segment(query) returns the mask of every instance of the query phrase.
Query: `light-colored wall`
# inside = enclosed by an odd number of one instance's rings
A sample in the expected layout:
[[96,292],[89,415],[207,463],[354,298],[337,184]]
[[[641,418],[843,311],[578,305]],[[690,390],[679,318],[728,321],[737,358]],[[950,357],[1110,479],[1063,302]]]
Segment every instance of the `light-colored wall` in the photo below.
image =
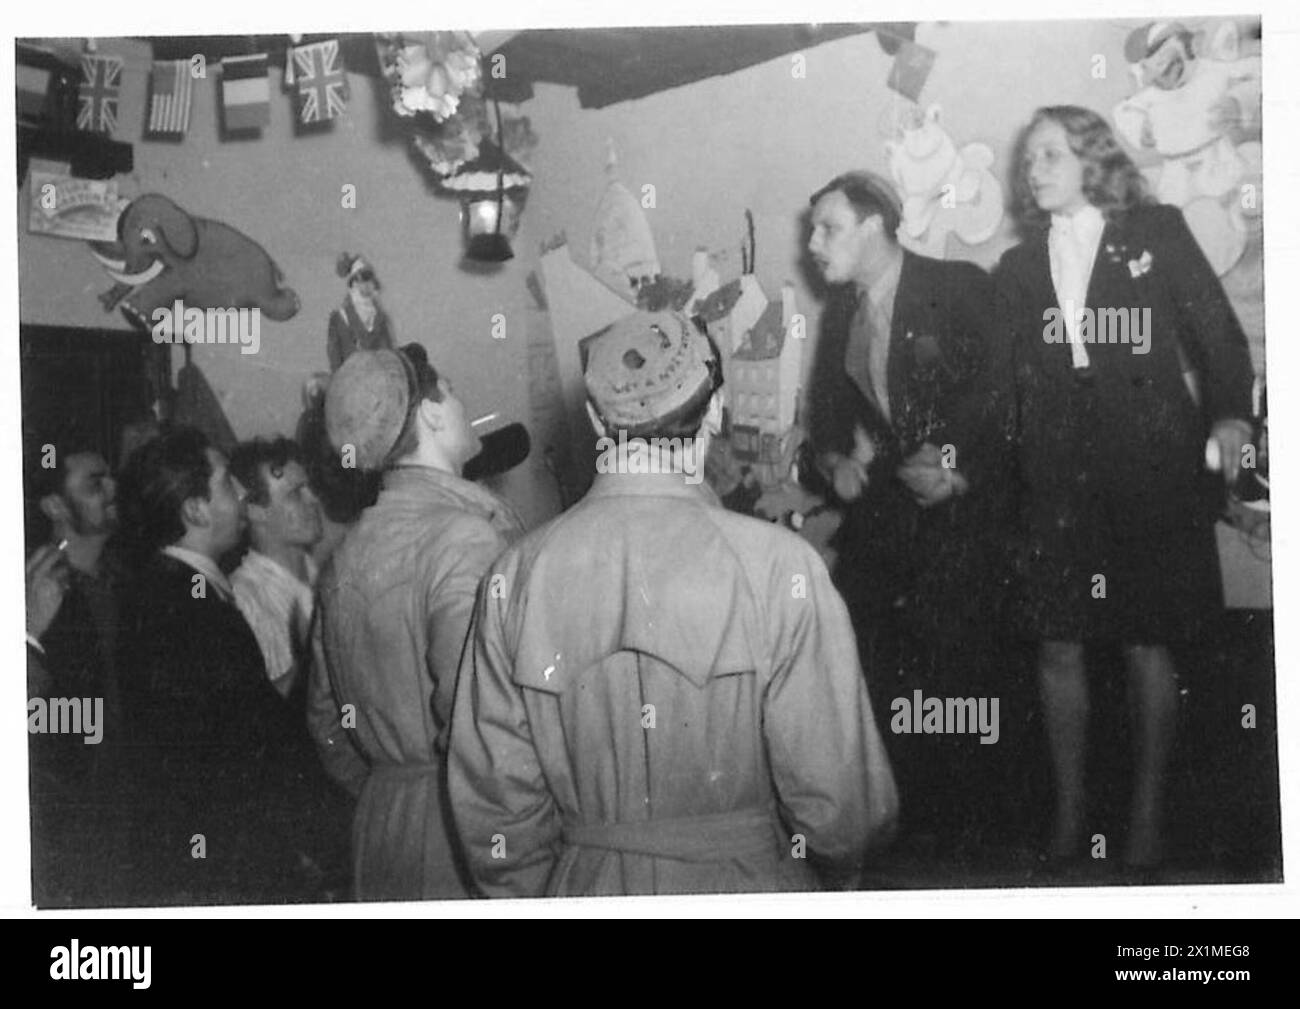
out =
[[[500,409],[507,419],[527,422],[523,326],[503,340],[492,339],[492,315],[501,311],[510,320],[523,320],[525,266],[517,259],[494,276],[473,276],[459,269],[462,246],[457,202],[435,195],[409,154],[405,139],[389,131],[390,116],[373,79],[351,74],[349,111],[326,133],[295,136],[290,96],[280,90],[282,68],[271,69],[271,120],[259,139],[219,140],[219,70],[196,84],[189,133],[182,143],[141,140],[151,54],[147,44],[128,39],[100,39],[101,51],[123,55],[125,63],[117,138],[135,143],[135,171],[119,179],[123,195],[160,191],[194,215],[222,220],[260,242],[280,266],[303,304],[297,316],[284,323],[263,320],[261,351],[244,356],[234,347],[195,347],[193,358],[213,386],[238,436],[292,432],[301,408],[301,387],[311,372],[327,370],[326,337],[328,316],[346,292],[334,270],[341,250],[364,252],[375,264],[398,342],[423,342],[436,366],[448,375],[474,414]],[[21,316],[24,322],[127,329],[120,313],[105,313],[95,296],[113,284],[82,242],[29,235],[20,227],[19,253]],[[506,489],[534,521],[553,508],[548,479],[528,466],[508,479]],[[342,185],[357,186],[356,209],[342,208]],[[26,186],[20,196],[20,221],[26,221]]]
[[[607,143],[617,151],[619,176],[634,192],[653,184],[657,206],[647,211],[665,271],[687,278],[697,245],[723,253],[722,281],[738,275],[746,207],[756,216],[758,278],[771,298],[788,277],[815,334],[818,301],[799,265],[807,197],[833,175],[856,166],[888,172],[883,142],[890,112],[900,100],[885,84],[891,63],[871,33],[823,44],[806,52],[806,77],[794,78],[790,57],[600,110],[581,110],[574,89],[538,84],[535,98],[523,106],[541,140],[532,163],[535,180],[516,245],[518,257],[493,276],[471,276],[458,268],[461,247],[456,203],[435,197],[407,152],[374,81],[352,74],[349,113],[326,135],[296,137],[278,69],[272,71],[272,121],[258,141],[222,142],[217,137],[218,81],[199,82],[189,136],[180,145],[136,140],[143,115],[149,52],[141,42],[102,40],[101,46],[128,59],[119,137],[137,141],[131,192],[163,191],[195,214],[222,219],[259,240],[280,264],[304,304],[295,320],[264,326],[262,352],[251,359],[224,348],[198,348],[195,357],[218,392],[239,435],[292,429],[305,375],[324,368],[326,317],[344,294],[333,263],[341,248],[365,251],[376,263],[399,341],[419,339],[476,410],[498,409],[527,422],[524,283],[542,241],[565,230],[576,262],[585,263],[597,204],[604,186]],[[1074,103],[1108,113],[1132,88],[1122,49],[1132,21],[922,24],[916,39],[939,54],[921,101],[941,103],[944,123],[957,144],[987,142],[997,154],[996,174],[1006,182],[1006,160],[1016,131],[1039,104]],[[23,234],[18,237],[23,320],[90,326],[125,326],[119,316],[104,314],[94,296],[111,283],[81,244]],[[554,496],[546,476],[524,467],[505,486],[533,522],[554,510]],[[962,254],[988,268],[1012,240],[1007,220],[999,237]],[[491,339],[491,316],[500,310],[508,319],[508,339]],[[357,209],[340,208],[340,186],[358,186]],[[1097,54],[1108,61],[1104,79],[1092,75]]]

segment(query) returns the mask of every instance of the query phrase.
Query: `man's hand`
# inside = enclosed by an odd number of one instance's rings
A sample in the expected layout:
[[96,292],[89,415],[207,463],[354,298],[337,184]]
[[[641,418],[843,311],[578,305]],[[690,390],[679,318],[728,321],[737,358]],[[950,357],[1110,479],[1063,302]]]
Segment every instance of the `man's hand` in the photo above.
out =
[[828,453],[822,458],[821,467],[824,474],[830,481],[836,494],[843,502],[848,503],[858,499],[868,484],[868,469],[876,454],[875,444],[860,424],[854,427],[854,448],[848,457],[837,452]]
[[860,497],[868,482],[867,467],[855,458],[844,456],[835,456],[832,462],[831,482],[837,496],[846,503],[854,501]]
[[923,507],[931,507],[944,501],[956,494],[965,492],[969,484],[957,469],[943,466],[940,449],[932,444],[927,442],[898,468],[897,476],[913,494],[918,504]]
[[1210,469],[1221,472],[1227,485],[1232,486],[1238,477],[1242,462],[1243,448],[1249,442],[1252,429],[1246,421],[1230,418],[1215,423],[1210,435],[1210,443],[1207,447],[1207,462]]
[[53,621],[61,607],[68,585],[68,573],[66,559],[62,551],[54,545],[45,545],[33,551],[26,563],[26,593],[27,631],[33,637],[39,639]]

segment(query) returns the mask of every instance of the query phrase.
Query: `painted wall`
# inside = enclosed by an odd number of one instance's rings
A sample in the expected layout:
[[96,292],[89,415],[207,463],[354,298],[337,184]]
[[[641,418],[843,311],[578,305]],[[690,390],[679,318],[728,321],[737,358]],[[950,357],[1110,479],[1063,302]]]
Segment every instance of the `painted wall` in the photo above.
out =
[[[127,192],[162,191],[195,214],[223,219],[263,243],[283,269],[304,304],[295,320],[264,324],[262,352],[252,359],[225,348],[197,348],[196,356],[240,435],[292,429],[304,377],[325,367],[325,319],[345,293],[332,268],[340,249],[359,250],[374,258],[399,340],[420,340],[475,410],[502,409],[510,419],[527,420],[524,279],[536,266],[539,243],[565,230],[575,261],[585,263],[611,141],[621,180],[635,192],[653,184],[656,206],[647,212],[665,271],[686,278],[697,245],[719,252],[722,280],[738,275],[746,207],[756,216],[758,278],[771,297],[790,278],[814,334],[819,301],[800,267],[807,197],[836,173],[859,166],[887,173],[884,145],[891,111],[902,101],[886,84],[892,60],[870,33],[818,46],[804,53],[806,77],[795,78],[790,57],[605,109],[581,110],[573,89],[541,84],[524,108],[541,140],[532,164],[536,178],[516,244],[518,258],[491,276],[472,276],[459,269],[458,208],[432,194],[393,127],[384,101],[371,80],[353,75],[350,111],[328,134],[296,137],[278,69],[272,71],[272,120],[260,140],[221,142],[217,134],[218,80],[199,82],[189,135],[182,144],[137,141],[135,174],[122,184]],[[922,24],[916,40],[939,53],[921,103],[940,102],[945,126],[957,144],[986,141],[997,154],[996,174],[1006,183],[1009,146],[1033,109],[1042,104],[1079,103],[1107,114],[1132,88],[1122,44],[1135,22]],[[23,234],[18,237],[23,320],[32,322],[125,326],[119,316],[104,314],[94,296],[111,283],[81,244]],[[142,121],[150,53],[140,42],[102,40],[103,48],[127,57],[121,121],[134,131]],[[534,465],[512,475],[505,488],[533,522],[555,511],[555,494],[546,474]],[[956,253],[989,268],[1013,240],[1006,220],[1001,234],[978,248],[956,247]],[[356,210],[340,208],[340,187],[349,182],[359,188]],[[508,339],[491,339],[491,317],[500,310],[508,319]],[[1258,345],[1263,322],[1241,313]],[[1108,61],[1105,78],[1092,75],[1097,54]]]
[[[244,356],[234,347],[195,347],[193,358],[216,392],[238,436],[292,432],[302,407],[301,388],[310,373],[327,370],[326,339],[328,315],[346,294],[334,261],[341,250],[361,251],[374,261],[398,342],[420,341],[475,414],[499,408],[508,420],[526,420],[523,329],[493,340],[490,318],[501,311],[511,320],[524,318],[524,267],[519,259],[492,276],[472,276],[458,268],[462,248],[457,202],[434,195],[408,153],[406,139],[391,132],[385,98],[372,79],[350,74],[350,110],[327,132],[296,137],[290,96],[280,90],[282,67],[271,70],[271,120],[260,138],[230,142],[219,140],[219,71],[196,83],[189,134],[181,143],[141,140],[151,55],[148,45],[128,39],[101,39],[101,51],[119,54],[125,59],[118,137],[135,143],[135,172],[119,178],[123,195],[160,191],[194,215],[222,220],[265,246],[301,299],[299,315],[281,324],[263,319],[261,351]],[[113,284],[82,242],[28,235],[21,226],[18,255],[23,322],[128,329],[121,314],[104,312],[96,296]],[[548,477],[527,467],[509,477],[504,488],[533,521],[554,507]],[[342,186],[357,186],[356,209],[342,208]],[[27,186],[19,195],[19,221],[27,220]]]

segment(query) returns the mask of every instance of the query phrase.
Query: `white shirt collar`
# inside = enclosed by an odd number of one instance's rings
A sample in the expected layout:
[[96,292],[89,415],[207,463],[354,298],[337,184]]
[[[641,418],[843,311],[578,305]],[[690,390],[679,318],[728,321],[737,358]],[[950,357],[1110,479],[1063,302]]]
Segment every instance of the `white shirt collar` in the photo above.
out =
[[1053,234],[1072,236],[1082,244],[1098,241],[1105,226],[1105,218],[1101,211],[1091,204],[1086,204],[1072,214],[1052,214],[1051,227]]
[[903,262],[903,254],[901,249],[898,256],[884,273],[870,286],[866,289],[867,299],[872,306],[879,310],[892,303],[900,279]]
[[[259,572],[270,578],[286,579],[299,586],[304,585],[295,575],[277,561],[255,549],[250,547],[245,554],[241,567],[247,567],[250,573]],[[309,553],[305,557],[305,566],[308,580],[304,587],[309,589],[314,585],[317,575],[317,567]]]
[[233,597],[233,591],[229,580],[212,559],[200,553],[174,545],[163,547],[163,553],[191,567],[201,574],[228,599]]

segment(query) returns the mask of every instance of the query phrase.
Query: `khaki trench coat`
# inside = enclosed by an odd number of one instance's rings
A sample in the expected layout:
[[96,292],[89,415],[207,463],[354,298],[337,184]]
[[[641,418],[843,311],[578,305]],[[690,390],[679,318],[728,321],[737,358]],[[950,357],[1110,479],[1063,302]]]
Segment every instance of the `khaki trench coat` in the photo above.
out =
[[444,762],[439,737],[449,718],[456,673],[479,581],[490,563],[523,530],[510,507],[483,488],[454,476],[424,467],[399,467],[386,472],[380,497],[349,532],[321,574],[313,669],[309,689],[309,724],[328,771],[359,798],[353,829],[354,882],[359,899],[438,899],[468,895],[456,864],[445,808]]
[[456,826],[477,888],[494,896],[700,892],[816,888],[811,857],[851,872],[896,813],[896,791],[862,676],[848,613],[812,546],[783,528],[725,511],[708,491],[671,474],[604,474],[583,501],[509,550],[493,565],[480,593],[456,694],[447,771]]

